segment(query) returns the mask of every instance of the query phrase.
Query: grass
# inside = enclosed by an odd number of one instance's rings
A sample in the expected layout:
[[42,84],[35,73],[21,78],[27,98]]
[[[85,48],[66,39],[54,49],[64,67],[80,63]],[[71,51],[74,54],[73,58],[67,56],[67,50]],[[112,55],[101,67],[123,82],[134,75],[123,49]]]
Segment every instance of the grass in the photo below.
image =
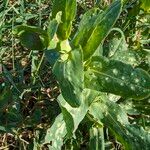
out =
[[[59,92],[56,81],[51,73],[51,69],[48,63],[43,56],[42,52],[39,52],[33,55],[33,52],[23,48],[20,44],[18,40],[13,36],[12,31],[14,26],[22,24],[35,25],[40,27],[45,28],[47,23],[50,11],[51,1],[43,1],[39,0],[35,1],[26,1],[22,0],[14,1],[9,0],[1,2],[0,13],[0,37],[0,49],[1,47],[0,56],[0,93],[1,91],[0,97],[1,103],[3,100],[3,106],[6,106],[1,110],[0,131],[0,149],[30,149],[30,147],[33,147],[33,139],[38,136],[37,130],[45,130],[52,122],[55,117],[59,112],[59,107],[55,100]],[[34,69],[32,63],[33,59],[35,59],[37,64],[36,73],[34,76],[34,80],[32,83],[32,74],[31,70]],[[10,131],[12,128],[13,134]]]

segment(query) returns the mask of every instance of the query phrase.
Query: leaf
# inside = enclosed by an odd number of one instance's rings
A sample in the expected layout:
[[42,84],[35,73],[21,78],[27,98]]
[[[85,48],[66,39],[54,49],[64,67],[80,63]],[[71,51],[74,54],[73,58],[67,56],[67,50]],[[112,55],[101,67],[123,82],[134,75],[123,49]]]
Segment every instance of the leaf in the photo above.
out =
[[114,28],[110,31],[116,31],[120,33],[121,35],[121,37],[117,38],[119,37],[113,37],[115,38],[109,37],[112,39],[109,39],[109,43],[107,43],[105,44],[103,50],[104,48],[104,56],[109,57],[111,59],[113,59],[121,61],[125,63],[130,64],[136,66],[138,66],[139,62],[136,57],[137,55],[135,54],[137,53],[132,50],[128,50],[128,46],[125,39],[124,34],[121,30],[122,29],[116,28]]
[[74,46],[78,46],[80,44],[82,47],[84,43],[85,44],[86,41],[88,41],[88,39],[94,27],[93,21],[94,23],[95,21],[97,17],[97,16],[101,14],[101,12],[99,12],[99,9],[94,8],[92,9],[91,9],[84,14],[79,24],[78,30],[75,35],[72,42]]
[[40,50],[44,49],[44,46],[38,34],[33,32],[23,32],[20,36],[20,40],[23,46],[31,50]]
[[120,107],[116,104],[112,102],[107,100],[107,98],[103,93],[102,96],[99,96],[99,101],[95,102],[92,103],[90,109],[89,107],[89,112],[97,121],[101,123],[102,122],[106,126],[112,130],[112,132],[117,133],[115,134],[117,138],[117,139],[121,141],[125,146],[129,144],[127,143],[126,139],[128,136],[127,137],[125,130],[124,132],[124,127],[127,123],[128,125],[128,119],[126,113],[120,109]]
[[17,94],[21,94],[22,89],[20,88],[19,90],[15,82],[14,81],[12,73],[7,69],[5,65],[2,66],[3,68],[4,77],[7,79],[7,83],[8,81],[12,84],[13,88],[15,88],[17,92],[15,93]]
[[103,57],[93,57],[90,64],[89,63],[89,67],[85,73],[85,86],[88,88],[94,89],[100,91],[111,93],[127,98],[131,98],[139,100],[143,99],[150,96],[150,78],[149,74],[145,71],[139,68],[133,68],[132,66],[119,61],[113,60],[109,60]]
[[92,127],[90,130],[90,140],[89,149],[92,150],[105,150],[105,146],[104,137],[103,127],[101,128],[96,127]]
[[126,50],[128,51],[118,51],[110,58],[116,60],[123,62],[127,64],[129,64],[133,66],[138,66],[139,65],[139,61],[138,63],[136,56],[136,52],[135,52],[131,50]]
[[[64,137],[67,135],[68,138],[72,136],[78,127],[79,124],[87,113],[88,108],[92,102],[92,101],[96,100],[97,96],[99,93],[96,91],[85,89],[84,93],[85,97],[85,102],[78,108],[74,108],[69,105],[64,99],[61,94],[58,98],[58,101],[62,109],[62,113],[64,114],[60,114],[56,117],[55,121],[52,126],[48,129],[42,145],[51,143],[50,144],[49,148],[53,150],[60,150],[63,144]],[[65,119],[65,123],[64,121]]]
[[7,130],[4,126],[0,126],[0,131],[6,132]]
[[31,50],[42,50],[46,47],[48,46],[48,37],[47,33],[43,30],[37,27],[28,26],[20,25],[21,26],[16,26],[13,31],[13,35],[14,34],[18,35],[23,46]]
[[23,117],[20,113],[20,103],[16,102],[15,102],[11,105],[12,106],[6,109],[8,109],[7,112],[4,117],[5,117],[10,121],[8,122],[13,125],[10,125],[16,127],[16,125],[22,122],[23,118]]
[[59,11],[56,15],[56,17],[52,20],[50,22],[48,27],[48,31],[47,32],[49,33],[47,33],[49,37],[49,41],[51,41],[56,33],[59,25],[61,22],[61,15],[62,15]]
[[60,25],[61,19],[60,21],[61,17],[61,13],[59,11],[56,15],[56,17],[52,20],[50,21],[47,32],[49,40],[49,44],[48,48],[44,50],[45,54],[46,57],[51,66],[53,66],[59,57],[60,55],[57,49],[57,45],[59,41],[56,35],[56,34],[58,27],[59,23]]
[[45,55],[47,60],[50,64],[52,67],[56,62],[59,57],[60,57],[60,53],[58,52],[54,49],[47,49],[43,52],[45,52]]
[[150,1],[148,0],[141,0],[141,8],[144,9],[144,10],[149,12],[150,10]]
[[63,144],[63,140],[67,132],[66,133],[66,129],[65,122],[64,122],[62,114],[61,114],[57,116],[54,123],[53,124],[47,131],[45,138],[42,144],[48,144],[48,143],[50,144],[49,149],[54,150],[61,150],[61,148]]
[[72,42],[73,43],[75,47],[79,45],[79,43],[82,47],[83,48],[84,60],[87,60],[95,51],[108,34],[110,30],[115,23],[117,19],[120,14],[122,6],[122,2],[119,0],[117,0],[107,9],[102,13],[100,12],[96,9],[91,10],[84,15],[82,21],[81,19],[81,23],[79,25],[79,29],[76,34]]
[[65,100],[73,107],[79,107],[81,104],[82,99],[83,101],[83,97],[82,93],[84,85],[83,81],[84,79],[83,66],[82,53],[80,48],[73,50],[68,53],[61,54],[60,58],[57,61],[54,66],[53,70],[54,74],[55,74],[60,86],[62,94]]
[[[109,114],[110,112],[113,117],[111,118],[116,117],[117,117],[117,120],[122,123],[122,125],[128,124],[129,122],[128,123],[128,118],[126,114],[121,108],[119,105],[111,101],[109,101],[107,95],[104,93],[99,92],[99,94],[96,99],[96,101],[92,101],[94,102],[90,105],[89,111],[93,111],[93,113],[91,113],[96,115],[94,116],[100,116],[98,117],[107,121],[107,119],[105,118],[107,115],[111,115]],[[99,120],[100,122],[100,119]]]
[[90,105],[95,99],[99,93],[95,91],[87,89],[84,89],[83,93],[84,97],[84,99],[82,103],[78,108],[74,108],[69,105],[62,96],[61,94],[58,98],[58,101],[62,110],[64,120],[65,120],[67,132],[67,137],[70,138],[73,136],[78,127],[78,126],[85,116],[87,112]]
[[93,56],[103,56],[103,47],[101,43],[94,53]]
[[149,150],[150,144],[150,133],[145,131],[146,130],[142,129],[144,128],[136,125],[130,125],[126,126],[126,127],[129,133],[131,138],[134,139],[133,142],[132,149],[139,150],[143,149],[144,150]]
[[9,133],[13,134],[12,129],[12,127],[7,125],[7,127],[3,126],[0,125],[0,132],[3,133]]
[[150,98],[146,98],[148,99],[144,99],[143,101],[138,101],[130,99],[131,100],[126,100],[120,104],[126,111],[128,114],[133,115],[141,115],[139,114],[145,115],[149,115],[150,109],[149,105],[150,101]]
[[18,35],[19,35],[23,32],[26,31],[34,32],[40,35],[41,34],[47,36],[47,35],[46,31],[45,31],[40,28],[33,26],[21,25],[16,26],[13,30],[13,34]]
[[140,67],[147,71],[148,73],[150,69],[150,51],[148,50],[143,50],[145,49],[138,51],[136,51],[138,61],[140,62]]
[[1,92],[0,97],[0,112],[1,114],[4,110],[5,112],[5,110],[9,104],[12,100],[12,92],[11,91],[8,87],[6,88]]
[[94,119],[105,124],[111,131],[115,136],[123,145],[125,149],[130,150],[139,150],[141,149],[146,150],[144,149],[148,150],[150,143],[150,134],[143,129],[136,125],[130,125],[130,123],[128,121],[128,117],[121,107],[115,103],[107,100],[107,97],[102,96],[104,97],[99,96],[99,101],[94,101],[90,107],[89,112],[92,116],[93,114]]
[[77,6],[76,1],[77,0],[61,0],[57,1],[59,0],[54,0],[52,10],[52,19],[55,18],[55,17],[58,12],[62,12],[61,23],[59,24],[57,34],[59,39],[61,40],[65,40],[70,36],[72,25],[72,21],[74,20],[76,13]]

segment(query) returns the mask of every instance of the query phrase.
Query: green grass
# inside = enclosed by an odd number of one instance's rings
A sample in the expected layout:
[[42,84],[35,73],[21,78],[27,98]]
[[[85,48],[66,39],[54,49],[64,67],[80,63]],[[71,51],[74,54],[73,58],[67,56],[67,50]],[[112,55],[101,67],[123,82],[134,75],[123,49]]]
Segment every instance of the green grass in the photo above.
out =
[[[19,42],[12,33],[13,28],[17,25],[24,24],[33,25],[41,27],[46,28],[49,15],[51,7],[51,1],[32,1],[28,2],[23,0],[18,0],[16,1],[3,1],[1,5],[0,12],[0,37],[1,35],[0,42],[0,83],[0,100],[4,107],[2,109],[0,113],[1,117],[0,124],[0,149],[30,149],[32,146],[34,137],[36,137],[38,133],[35,133],[39,130],[43,130],[46,131],[47,126],[49,126],[52,122],[55,117],[60,111],[58,105],[55,100],[59,92],[56,81],[51,73],[51,69],[47,61],[43,61],[42,53],[40,53],[33,55],[33,52],[26,49],[21,46]],[[31,74],[31,69],[36,66],[31,66],[33,59],[37,59],[37,72],[34,76],[34,83],[33,85]],[[9,130],[13,131],[13,135]]]

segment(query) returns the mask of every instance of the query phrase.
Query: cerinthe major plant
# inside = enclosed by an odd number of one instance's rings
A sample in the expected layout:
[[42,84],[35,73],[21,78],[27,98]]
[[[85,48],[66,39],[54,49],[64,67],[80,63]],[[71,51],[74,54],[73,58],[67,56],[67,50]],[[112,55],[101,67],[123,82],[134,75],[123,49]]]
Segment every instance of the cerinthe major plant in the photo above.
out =
[[121,32],[122,36],[120,43],[116,49],[117,57],[122,56],[122,54],[128,54],[128,48],[125,49],[125,39],[123,33],[117,28],[113,28],[114,25],[119,16],[122,11],[123,3],[121,0],[116,0],[103,12],[96,8],[91,9],[84,14],[79,24],[79,27],[74,36],[70,36],[72,29],[72,23],[75,17],[77,8],[77,4],[76,0],[54,0],[50,22],[47,31],[45,31],[36,27],[26,26],[17,26],[13,32],[19,36],[22,44],[26,47],[32,50],[43,50],[45,54],[51,63],[53,68],[53,72],[58,80],[61,91],[61,93],[58,98],[58,102],[61,108],[61,114],[56,118],[52,127],[48,130],[44,140],[41,145],[51,142],[50,149],[61,149],[64,139],[68,139],[74,137],[79,125],[84,118],[87,117],[93,122],[90,132],[91,139],[90,144],[90,149],[105,149],[106,144],[104,138],[104,127],[108,128],[119,142],[122,144],[124,149],[128,150],[148,150],[150,146],[150,136],[148,132],[141,127],[137,125],[130,124],[126,111],[119,105],[115,102],[109,99],[108,93],[118,95],[126,99],[133,99],[138,101],[142,101],[150,96],[150,77],[148,73],[142,69],[133,67],[127,60],[122,59],[118,60],[114,54],[110,57],[103,54],[107,51],[103,49],[103,43],[107,35],[114,30]]

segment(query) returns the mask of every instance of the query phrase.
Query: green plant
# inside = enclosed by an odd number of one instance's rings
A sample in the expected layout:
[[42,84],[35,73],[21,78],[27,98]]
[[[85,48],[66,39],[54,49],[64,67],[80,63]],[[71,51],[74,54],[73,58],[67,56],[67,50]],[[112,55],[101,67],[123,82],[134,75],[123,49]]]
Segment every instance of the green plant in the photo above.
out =
[[[123,99],[123,102],[134,101],[134,103],[148,99],[150,96],[150,74],[141,68],[139,68],[133,53],[128,50],[123,32],[119,29],[113,27],[122,11],[123,6],[123,2],[119,0],[114,1],[105,11],[101,11],[97,8],[91,9],[84,14],[80,22],[78,29],[74,35],[74,36],[71,35],[72,23],[75,17],[76,11],[76,0],[68,1],[70,0],[54,0],[53,5],[51,19],[47,31],[45,31],[36,27],[26,26],[17,26],[14,30],[14,34],[18,35],[22,43],[25,47],[34,51],[43,51],[53,68],[53,72],[58,80],[61,91],[61,93],[58,97],[58,102],[62,112],[56,118],[54,123],[51,128],[48,129],[44,139],[45,140],[38,144],[48,144],[49,149],[61,149],[64,143],[64,141],[76,136],[76,130],[78,130],[79,124],[89,124],[90,132],[90,138],[89,147],[92,149],[105,149],[109,144],[105,142],[104,133],[107,128],[121,144],[123,149],[148,150],[150,146],[150,140],[148,131],[139,125],[131,123],[129,119],[128,113],[125,108],[126,104],[116,102],[118,99],[118,96],[116,101],[111,99],[110,93],[117,95]],[[105,49],[105,38],[114,31],[121,34],[121,38],[116,38],[106,41],[111,45],[111,49]]]

